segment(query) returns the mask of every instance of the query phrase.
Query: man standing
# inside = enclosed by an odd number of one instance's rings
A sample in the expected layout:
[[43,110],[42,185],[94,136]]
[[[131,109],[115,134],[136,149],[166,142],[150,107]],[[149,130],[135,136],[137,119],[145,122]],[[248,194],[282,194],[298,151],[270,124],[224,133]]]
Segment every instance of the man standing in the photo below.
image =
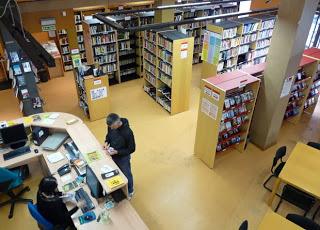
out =
[[132,197],[134,192],[133,185],[133,177],[131,171],[131,165],[130,161],[131,159],[131,155],[135,150],[135,141],[133,133],[129,125],[128,120],[124,118],[120,118],[117,114],[112,113],[107,116],[106,122],[108,126],[108,132],[106,136],[105,143],[103,147],[111,156],[114,161],[118,166],[127,178],[128,180],[128,184],[129,196]]

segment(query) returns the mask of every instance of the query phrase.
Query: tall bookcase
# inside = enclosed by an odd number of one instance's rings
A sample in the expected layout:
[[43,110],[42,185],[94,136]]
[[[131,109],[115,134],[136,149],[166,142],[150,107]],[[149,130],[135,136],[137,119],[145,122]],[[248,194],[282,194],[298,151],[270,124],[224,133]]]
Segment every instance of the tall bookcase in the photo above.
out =
[[209,52],[208,46],[210,46],[209,41],[204,41],[204,46],[203,53],[202,78],[204,78],[225,72],[228,72],[248,66],[265,62],[266,58],[271,42],[271,38],[276,18],[272,15],[263,15],[265,16],[247,17],[231,20],[227,20],[207,25],[208,34],[210,35],[210,39],[214,38],[215,55],[220,54],[219,58],[209,59],[205,52]]
[[96,19],[87,19],[82,22],[83,28],[84,42],[86,49],[86,57],[88,64],[92,65],[93,64],[98,63],[102,68],[103,73],[109,76],[110,84],[114,84],[120,82],[119,65],[118,47],[117,36],[117,32],[110,27]]
[[157,102],[172,115],[188,110],[189,106],[190,90],[192,71],[192,66],[194,39],[187,36],[175,30],[169,30],[167,31],[147,31],[145,34],[144,59],[144,90]]
[[252,117],[260,85],[260,80],[246,73],[237,70],[229,73],[224,73],[217,76],[201,80],[201,91],[197,125],[194,151],[196,156],[200,158],[208,167],[213,168],[216,155],[228,150],[233,149],[243,152],[245,148]]
[[63,65],[64,67],[64,71],[69,71],[73,69],[72,61],[71,56],[71,51],[69,45],[69,41],[67,31],[66,29],[62,29],[57,31],[58,38],[59,44],[60,52],[62,56]]
[[291,90],[289,101],[284,117],[284,119],[296,124],[300,121],[301,116],[304,112],[305,104],[309,98],[310,93],[313,86],[313,80],[317,77],[316,73],[318,69],[318,65],[317,61],[311,58],[303,56],[300,62],[300,67],[298,71],[294,77],[294,83]]
[[[74,71],[75,84],[76,84],[79,105],[82,109],[87,117],[92,121],[104,118],[110,111],[109,83],[108,76],[104,75],[99,76],[95,76],[90,73],[81,72],[78,68],[75,68]],[[94,65],[89,67],[94,68]]]
[[314,111],[319,99],[320,79],[320,49],[315,48],[311,48],[304,51],[304,56],[307,57],[311,58],[317,61],[317,70],[311,86],[311,87],[307,100],[305,101],[304,108],[304,112],[310,115],[312,115]]

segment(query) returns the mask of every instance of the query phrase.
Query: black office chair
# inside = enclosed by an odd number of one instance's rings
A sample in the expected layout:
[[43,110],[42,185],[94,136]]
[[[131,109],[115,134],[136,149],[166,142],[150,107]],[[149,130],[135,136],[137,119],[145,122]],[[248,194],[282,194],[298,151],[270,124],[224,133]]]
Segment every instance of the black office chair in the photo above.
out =
[[246,220],[244,221],[242,221],[244,222],[240,225],[239,230],[248,230],[248,221]]
[[280,206],[283,201],[284,200],[288,202],[305,211],[304,216],[306,216],[313,206],[315,204],[316,200],[314,197],[302,191],[295,188],[290,185],[285,185],[283,189],[282,193],[280,197],[280,200],[275,210],[275,212],[277,212]]
[[[274,177],[278,178],[279,175],[285,164],[285,163],[283,160],[283,158],[286,154],[286,146],[282,146],[277,150],[274,158],[273,161],[271,169],[271,174],[268,178],[264,183],[263,185],[267,190],[271,192],[272,190],[272,189],[267,187],[267,183],[269,182],[272,177]],[[278,195],[277,193],[276,195],[280,197],[279,193]],[[280,159],[280,163],[278,165],[278,163]]]
[[308,145],[319,150],[320,150],[320,143],[314,142],[308,142],[307,145]]
[[319,225],[313,221],[303,216],[295,214],[288,214],[285,218],[292,222],[304,229],[309,230],[320,230],[320,225]]
[[320,205],[319,205],[312,218],[312,220],[314,220],[320,210]]
[[[32,199],[25,199],[21,197],[24,193],[30,191],[30,187],[25,187],[18,193],[16,194],[12,191],[16,188],[21,187],[24,176],[22,171],[17,171],[17,175],[22,179],[18,182],[20,183],[15,183],[13,187],[12,184],[15,181],[12,179],[5,180],[1,182],[0,183],[0,194],[2,193],[7,195],[11,198],[10,199],[1,203],[0,204],[0,208],[6,205],[11,204],[10,211],[8,217],[9,219],[13,217],[14,209],[16,203],[24,203],[33,202]],[[6,170],[9,172],[11,171],[6,169],[0,168],[4,173]],[[20,170],[25,170],[25,167],[21,167]],[[19,168],[14,169],[19,170]]]

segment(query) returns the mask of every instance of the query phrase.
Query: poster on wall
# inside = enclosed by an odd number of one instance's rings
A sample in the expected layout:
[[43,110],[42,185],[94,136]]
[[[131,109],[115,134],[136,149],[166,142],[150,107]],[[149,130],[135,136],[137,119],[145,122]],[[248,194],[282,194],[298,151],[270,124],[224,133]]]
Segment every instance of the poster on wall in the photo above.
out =
[[282,98],[288,96],[291,91],[292,86],[294,79],[294,77],[292,76],[290,77],[289,77],[285,79],[283,87],[281,93],[280,98]]
[[205,61],[210,64],[218,64],[222,37],[221,35],[213,32],[207,31],[205,31],[204,34],[203,46],[201,58],[204,62]]

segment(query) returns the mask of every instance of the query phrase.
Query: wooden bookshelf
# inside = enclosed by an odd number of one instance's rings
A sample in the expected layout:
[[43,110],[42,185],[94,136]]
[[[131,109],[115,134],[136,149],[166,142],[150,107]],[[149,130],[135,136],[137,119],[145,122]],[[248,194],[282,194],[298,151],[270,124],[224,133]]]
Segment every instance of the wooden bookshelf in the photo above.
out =
[[194,151],[196,156],[200,158],[208,167],[213,168],[216,155],[228,150],[233,149],[243,152],[245,148],[251,121],[261,81],[257,78],[238,70],[232,72],[220,74],[216,76],[201,80],[201,91],[196,134]]
[[313,79],[313,80],[309,94],[304,106],[304,112],[307,114],[312,115],[314,111],[319,99],[320,79],[320,49],[316,48],[311,48],[304,51],[304,56],[307,57],[311,58],[317,61],[318,67],[317,66],[317,71]]
[[82,109],[87,117],[92,121],[100,119],[105,118],[110,111],[109,83],[109,80],[107,75],[98,76],[94,76],[90,74],[86,74],[81,72],[78,68],[74,68],[74,74],[77,91],[78,97],[79,105]]
[[262,15],[264,16],[247,17],[230,20],[227,20],[207,25],[207,31],[214,33],[215,38],[221,39],[221,46],[217,44],[219,53],[220,53],[219,61],[209,62],[204,59],[202,69],[202,78],[213,76],[220,73],[228,72],[248,66],[265,62],[271,41],[272,34],[276,18],[272,15]]
[[311,58],[303,56],[300,62],[300,67],[298,71],[294,77],[294,83],[291,90],[289,101],[284,117],[284,119],[295,124],[299,122],[304,110],[305,104],[309,96],[313,83],[313,79],[315,79],[317,70],[318,69],[318,65],[317,61]]
[[63,63],[64,71],[69,71],[73,69],[72,61],[71,56],[71,52],[69,44],[68,33],[67,35],[67,30],[63,29],[57,31],[57,36],[58,38],[60,51],[62,58]]
[[189,38],[185,35],[175,30],[168,29],[168,31],[153,30],[145,32],[144,53],[144,90],[157,102],[172,115],[188,110],[189,106],[190,90],[192,71],[192,65],[194,41],[193,38]]
[[91,65],[97,63],[102,67],[103,73],[109,76],[110,85],[121,82],[119,72],[119,58],[118,53],[117,32],[110,27],[96,19],[87,19],[82,22],[83,28],[84,42],[86,49],[86,55],[87,63]]

